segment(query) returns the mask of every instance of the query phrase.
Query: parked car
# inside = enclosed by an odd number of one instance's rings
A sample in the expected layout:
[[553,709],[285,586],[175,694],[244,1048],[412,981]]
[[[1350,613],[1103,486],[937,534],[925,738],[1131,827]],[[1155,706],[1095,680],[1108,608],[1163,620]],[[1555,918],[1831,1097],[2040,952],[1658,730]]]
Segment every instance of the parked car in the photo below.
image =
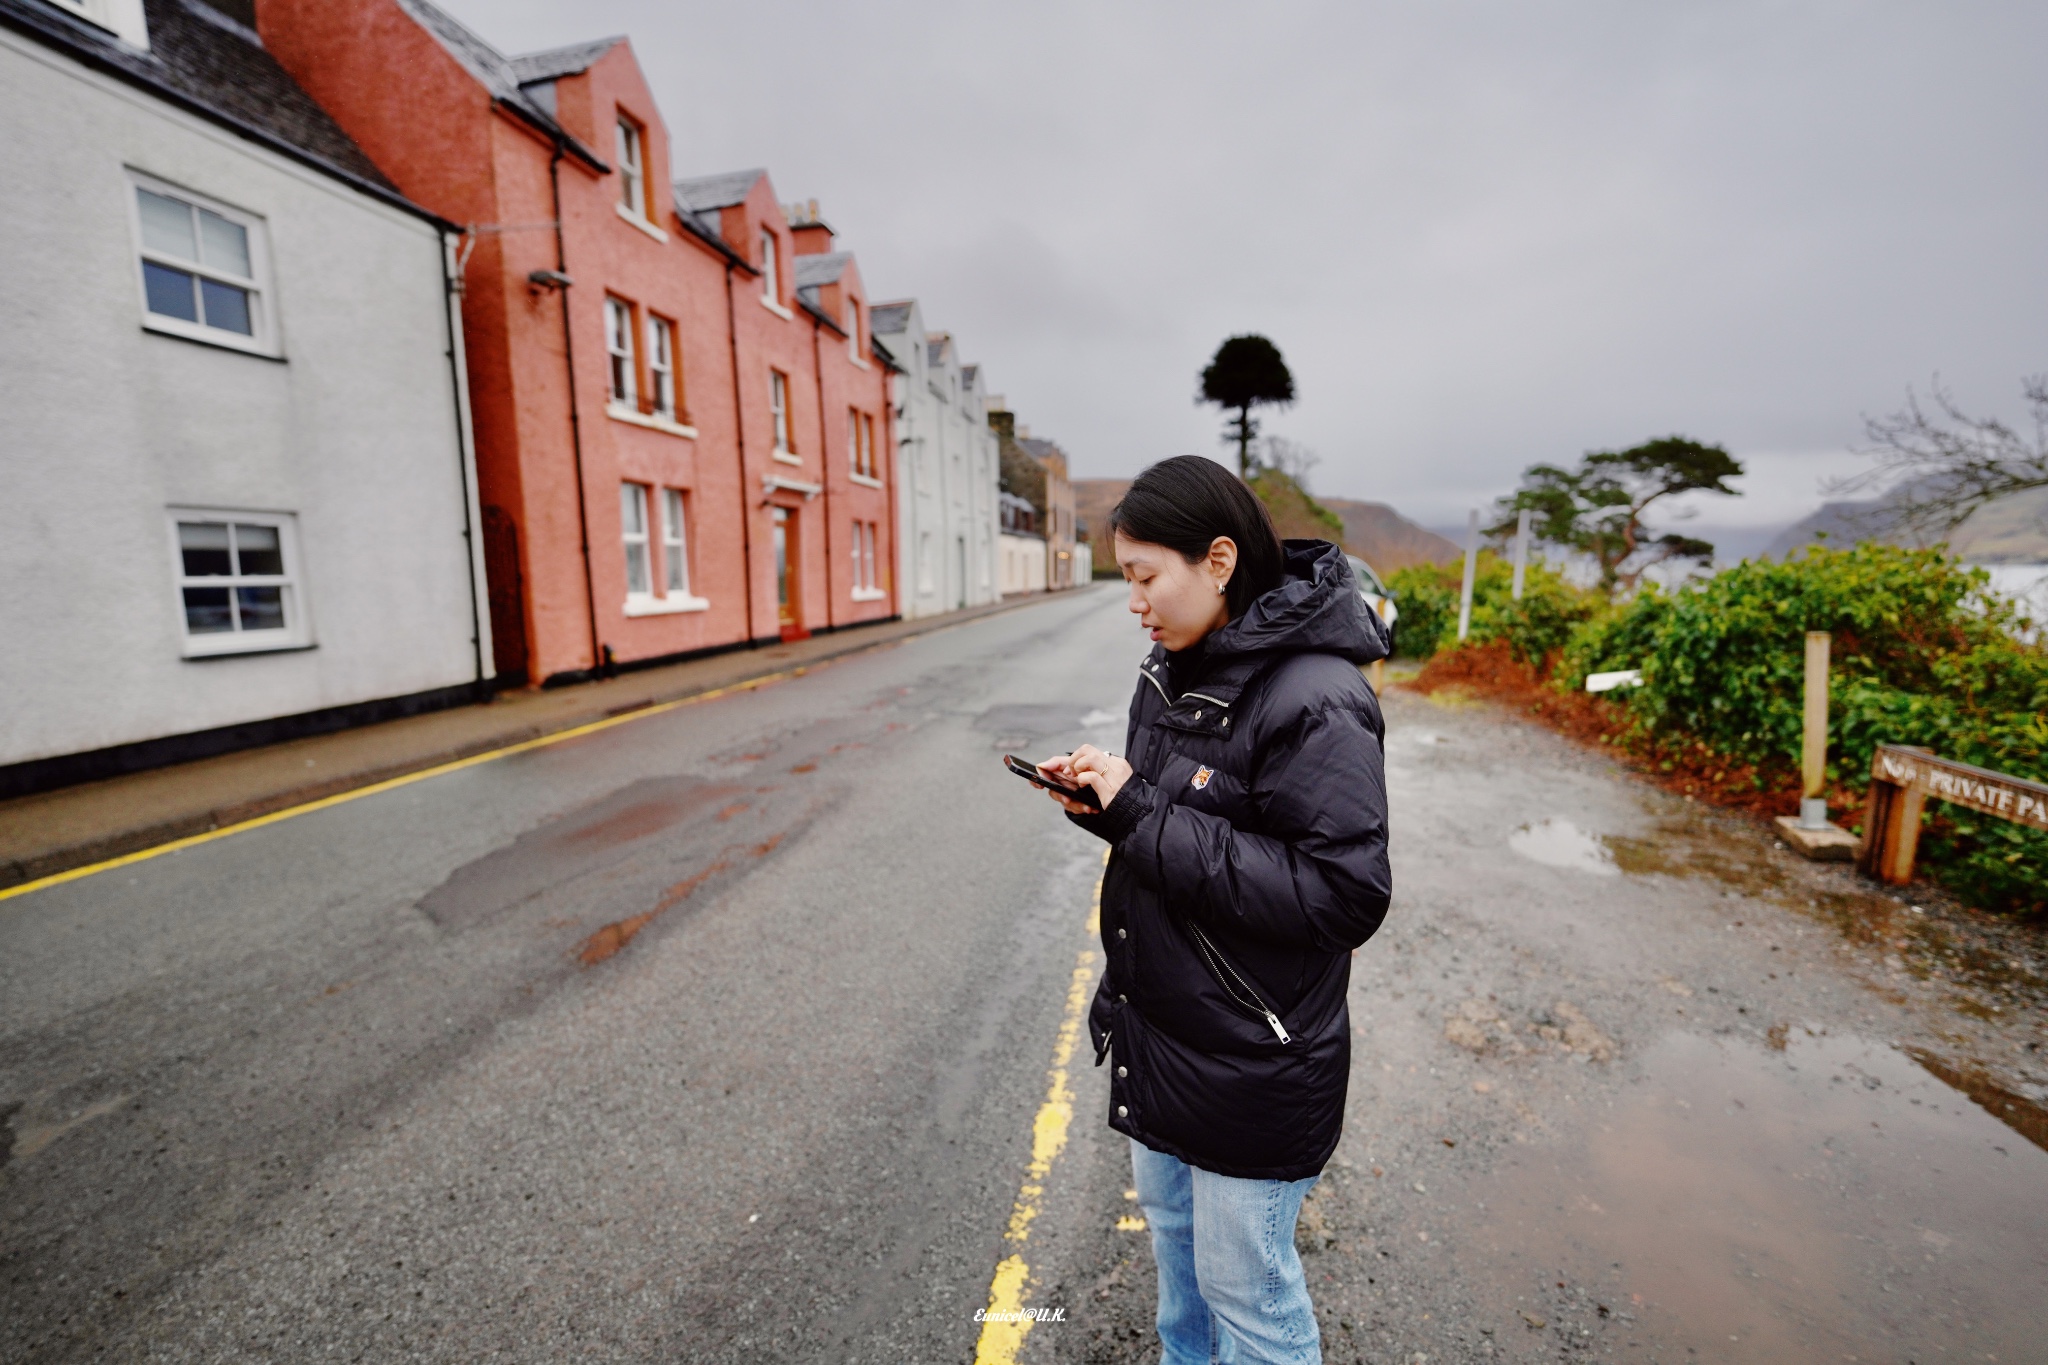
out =
[[1398,610],[1395,599],[1396,595],[1383,584],[1373,569],[1361,558],[1351,555],[1346,556],[1358,580],[1361,597],[1381,618],[1387,629],[1390,655],[1393,648]]

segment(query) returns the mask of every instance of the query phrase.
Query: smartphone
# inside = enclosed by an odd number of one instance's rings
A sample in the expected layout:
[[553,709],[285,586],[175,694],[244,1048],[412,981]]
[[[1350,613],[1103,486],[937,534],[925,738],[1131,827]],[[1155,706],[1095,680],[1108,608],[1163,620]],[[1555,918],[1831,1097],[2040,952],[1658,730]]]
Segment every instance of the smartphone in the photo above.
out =
[[1013,755],[1004,755],[1004,763],[1012,772],[1039,786],[1078,803],[1100,810],[1100,799],[1092,785],[1070,786],[1052,779],[1038,769],[1036,765]]

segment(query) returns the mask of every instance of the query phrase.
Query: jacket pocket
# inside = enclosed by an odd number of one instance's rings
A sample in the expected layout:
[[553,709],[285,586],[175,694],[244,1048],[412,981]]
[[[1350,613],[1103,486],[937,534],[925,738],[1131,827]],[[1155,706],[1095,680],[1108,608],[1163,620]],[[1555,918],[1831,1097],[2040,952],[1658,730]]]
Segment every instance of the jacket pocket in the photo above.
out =
[[1277,1014],[1242,973],[1220,951],[1206,932],[1190,918],[1183,923],[1194,942],[1197,954],[1232,1003],[1250,1017],[1261,1019],[1269,1026],[1280,1043],[1284,1045],[1292,1042],[1292,1037]]

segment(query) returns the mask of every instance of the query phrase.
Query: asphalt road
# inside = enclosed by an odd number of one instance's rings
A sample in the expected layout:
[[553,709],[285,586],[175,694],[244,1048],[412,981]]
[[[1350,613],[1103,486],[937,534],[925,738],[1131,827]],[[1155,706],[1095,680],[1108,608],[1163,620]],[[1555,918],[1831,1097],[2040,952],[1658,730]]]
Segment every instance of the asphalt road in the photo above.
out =
[[[1085,1046],[1056,1068],[1072,992],[1096,970],[1086,923],[1102,851],[996,761],[1119,736],[1142,641],[1114,591],[1089,591],[937,632],[756,691],[644,718],[5,902],[0,930],[0,1359],[966,1362],[1000,1262],[1018,1257],[1025,1305],[1066,1311],[1022,1334],[1018,1360],[1150,1361],[1151,1261]],[[2024,1137],[2040,1013],[2001,1006],[2039,967],[1954,981],[1912,972],[1907,931],[1934,943],[1941,920],[1789,860],[1749,827],[1702,816],[1528,726],[1394,692],[1388,697],[1397,897],[1387,929],[1356,958],[1354,1083],[1345,1144],[1306,1212],[1302,1236],[1331,1359],[2019,1360],[2046,1338],[2048,1155]]]

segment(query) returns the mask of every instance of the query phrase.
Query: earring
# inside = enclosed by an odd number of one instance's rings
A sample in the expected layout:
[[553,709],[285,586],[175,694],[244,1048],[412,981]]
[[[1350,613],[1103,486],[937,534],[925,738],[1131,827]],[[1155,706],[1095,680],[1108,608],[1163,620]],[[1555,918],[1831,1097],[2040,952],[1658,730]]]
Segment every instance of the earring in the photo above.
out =
[[1220,581],[1217,585],[1217,592],[1222,595],[1226,589],[1226,585]]

